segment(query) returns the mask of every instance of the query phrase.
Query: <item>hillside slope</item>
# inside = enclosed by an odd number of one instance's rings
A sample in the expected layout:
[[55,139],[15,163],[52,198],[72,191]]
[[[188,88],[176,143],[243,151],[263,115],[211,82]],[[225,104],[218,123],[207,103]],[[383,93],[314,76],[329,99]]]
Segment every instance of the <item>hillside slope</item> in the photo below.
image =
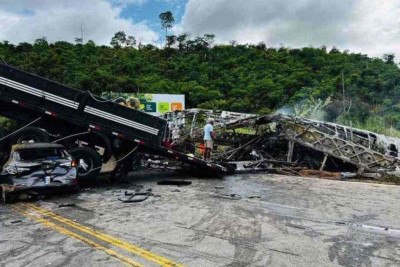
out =
[[[330,101],[324,104],[325,120],[345,122],[349,120],[366,124],[370,118],[379,118],[383,124],[400,128],[400,70],[389,55],[385,60],[370,58],[365,55],[341,52],[336,49],[329,51],[324,48],[309,48],[296,49],[282,48],[276,49],[267,47],[263,44],[255,45],[219,45],[211,46],[206,39],[199,37],[193,40],[183,41],[169,48],[159,49],[150,45],[138,47],[118,47],[98,46],[90,41],[84,45],[61,42],[50,44],[44,39],[39,39],[33,44],[23,43],[15,45],[4,42],[0,43],[0,56],[9,64],[14,66],[83,90],[90,90],[98,94],[104,91],[168,93],[183,93],[187,95],[187,106],[192,107],[215,108],[243,112],[271,113],[284,106],[290,109],[295,105],[309,99],[326,99],[331,96]],[[345,89],[343,98],[343,83]]]

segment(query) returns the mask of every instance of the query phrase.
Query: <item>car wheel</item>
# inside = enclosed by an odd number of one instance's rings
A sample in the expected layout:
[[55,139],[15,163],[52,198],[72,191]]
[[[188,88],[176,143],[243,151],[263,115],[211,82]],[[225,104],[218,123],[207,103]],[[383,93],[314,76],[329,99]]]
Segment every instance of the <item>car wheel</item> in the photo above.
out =
[[78,161],[77,176],[78,180],[82,182],[89,181],[93,181],[99,174],[101,170],[102,163],[102,159],[100,155],[94,149],[86,147],[78,147],[69,151],[74,160]]
[[11,145],[17,144],[37,142],[46,143],[50,141],[50,137],[48,133],[45,131],[39,128],[35,127],[26,127],[26,128],[18,132],[12,136],[12,141]]

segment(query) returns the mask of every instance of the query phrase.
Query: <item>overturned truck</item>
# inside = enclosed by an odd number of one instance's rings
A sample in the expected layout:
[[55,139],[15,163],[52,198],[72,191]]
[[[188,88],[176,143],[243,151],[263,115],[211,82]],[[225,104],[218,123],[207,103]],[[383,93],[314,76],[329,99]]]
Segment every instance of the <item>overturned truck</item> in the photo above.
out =
[[177,161],[182,166],[188,166],[192,169],[205,170],[210,173],[215,174],[225,173],[226,168],[212,162],[208,162],[174,149],[166,145],[167,121],[162,118],[153,116],[144,112],[128,108],[94,95],[89,91],[78,90],[4,64],[0,64],[0,116],[12,119],[20,126],[10,131],[0,128],[0,160],[3,165],[9,155],[12,145],[28,142],[55,143],[63,145],[78,163],[78,177],[81,182],[95,179],[101,171],[110,166],[111,177],[117,177],[120,173],[133,169],[134,161],[139,153],[145,153]]

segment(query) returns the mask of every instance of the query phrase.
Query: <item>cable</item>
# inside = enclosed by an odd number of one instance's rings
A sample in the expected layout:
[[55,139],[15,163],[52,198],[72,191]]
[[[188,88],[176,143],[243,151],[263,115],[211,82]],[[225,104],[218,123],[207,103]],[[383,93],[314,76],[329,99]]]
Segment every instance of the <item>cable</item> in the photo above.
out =
[[[123,157],[122,158],[117,160],[115,163],[118,163],[126,158],[130,155],[135,151],[136,151],[136,150],[139,146],[139,145],[134,148],[128,153]],[[94,168],[90,171],[93,171],[99,169],[100,169],[104,166],[100,166],[101,167]],[[105,166],[107,165],[103,165]]]
[[126,158],[136,150],[139,146],[138,145],[127,154],[122,158],[116,161],[116,163],[118,163]]
[[56,143],[62,140],[63,140],[67,139],[71,137],[78,136],[90,133],[90,131],[88,131],[80,133],[67,136],[54,141],[51,143]]
[[18,132],[19,132],[27,127],[40,120],[43,117],[40,117],[31,122],[19,129],[11,133],[6,136],[1,138],[0,141],[1,142],[11,136],[17,133]]
[[100,96],[101,100],[98,99],[98,97],[89,91],[88,90],[85,92],[89,92],[88,93],[92,98],[94,100],[100,103],[116,103],[115,101],[119,98],[121,97],[117,97],[113,99],[107,100],[109,99],[102,100],[102,99]]
[[113,102],[113,100],[101,100],[97,99],[95,95],[94,95],[89,91],[87,89],[88,94],[96,101],[102,103]]

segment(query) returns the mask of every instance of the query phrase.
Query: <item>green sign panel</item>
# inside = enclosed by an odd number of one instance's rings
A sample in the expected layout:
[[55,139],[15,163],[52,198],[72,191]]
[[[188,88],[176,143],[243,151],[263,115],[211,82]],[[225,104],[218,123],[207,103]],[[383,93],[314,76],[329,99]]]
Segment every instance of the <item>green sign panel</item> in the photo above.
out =
[[165,113],[170,111],[170,104],[167,102],[159,102],[158,105],[158,112],[161,113]]
[[146,107],[143,109],[147,112],[154,112],[158,111],[156,110],[157,106],[156,108],[156,103],[154,102],[145,102],[144,105]]

